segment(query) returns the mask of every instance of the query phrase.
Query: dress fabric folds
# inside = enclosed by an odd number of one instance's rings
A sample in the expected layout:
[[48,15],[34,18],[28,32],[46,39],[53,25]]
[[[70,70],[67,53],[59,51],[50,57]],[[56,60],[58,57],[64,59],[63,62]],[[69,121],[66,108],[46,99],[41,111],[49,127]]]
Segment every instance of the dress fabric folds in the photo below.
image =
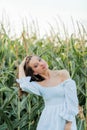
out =
[[22,90],[31,93],[33,93],[39,96],[42,96],[44,101],[45,106],[40,117],[39,121],[37,125],[37,129],[35,130],[64,130],[66,122],[68,121],[72,121],[71,130],[77,130],[76,124],[76,120],[75,117],[78,113],[78,101],[77,94],[76,85],[75,81],[70,78],[64,81],[58,85],[51,87],[52,86],[46,87],[42,86],[38,84],[39,83],[34,81],[30,82],[31,77],[27,77],[22,78],[15,80],[19,83]]

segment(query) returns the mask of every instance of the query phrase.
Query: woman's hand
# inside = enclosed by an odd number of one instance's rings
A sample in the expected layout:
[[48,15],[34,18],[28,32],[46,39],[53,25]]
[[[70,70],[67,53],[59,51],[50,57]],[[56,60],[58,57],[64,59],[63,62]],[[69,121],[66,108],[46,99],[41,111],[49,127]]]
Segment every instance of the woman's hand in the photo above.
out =
[[67,122],[65,126],[65,130],[71,130],[71,128],[72,122]]
[[27,56],[23,59],[23,60],[19,66],[19,78],[21,78],[26,76],[24,70],[24,66]]
[[27,56],[23,59],[23,60],[19,66],[20,67],[24,67],[24,66]]

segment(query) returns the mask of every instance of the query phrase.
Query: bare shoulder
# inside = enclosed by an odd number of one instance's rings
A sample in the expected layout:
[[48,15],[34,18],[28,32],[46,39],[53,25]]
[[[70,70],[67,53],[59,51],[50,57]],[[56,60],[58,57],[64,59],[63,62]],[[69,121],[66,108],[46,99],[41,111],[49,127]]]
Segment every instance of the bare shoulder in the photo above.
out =
[[70,76],[70,75],[68,70],[64,69],[60,70],[59,71],[59,75],[65,80],[71,77]]

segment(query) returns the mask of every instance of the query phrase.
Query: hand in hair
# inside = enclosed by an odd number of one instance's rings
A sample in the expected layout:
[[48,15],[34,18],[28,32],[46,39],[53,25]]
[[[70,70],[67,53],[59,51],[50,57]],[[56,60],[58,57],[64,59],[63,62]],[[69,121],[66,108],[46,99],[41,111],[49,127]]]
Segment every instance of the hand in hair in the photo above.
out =
[[20,68],[20,66],[23,67],[24,67],[27,56],[23,59],[23,60],[19,66]]
[[27,55],[23,60],[19,66],[19,78],[25,77],[26,76],[24,70],[24,66],[26,61]]

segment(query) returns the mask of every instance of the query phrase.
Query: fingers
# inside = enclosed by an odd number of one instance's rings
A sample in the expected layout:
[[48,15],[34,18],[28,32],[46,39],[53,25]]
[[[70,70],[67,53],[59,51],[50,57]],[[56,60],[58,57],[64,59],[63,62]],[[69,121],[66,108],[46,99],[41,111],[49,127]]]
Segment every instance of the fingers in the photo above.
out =
[[24,67],[26,61],[26,64],[28,64],[32,57],[33,56],[26,56],[21,63],[20,66]]
[[26,56],[21,63],[21,64],[19,65],[24,67],[26,60],[27,56]]

